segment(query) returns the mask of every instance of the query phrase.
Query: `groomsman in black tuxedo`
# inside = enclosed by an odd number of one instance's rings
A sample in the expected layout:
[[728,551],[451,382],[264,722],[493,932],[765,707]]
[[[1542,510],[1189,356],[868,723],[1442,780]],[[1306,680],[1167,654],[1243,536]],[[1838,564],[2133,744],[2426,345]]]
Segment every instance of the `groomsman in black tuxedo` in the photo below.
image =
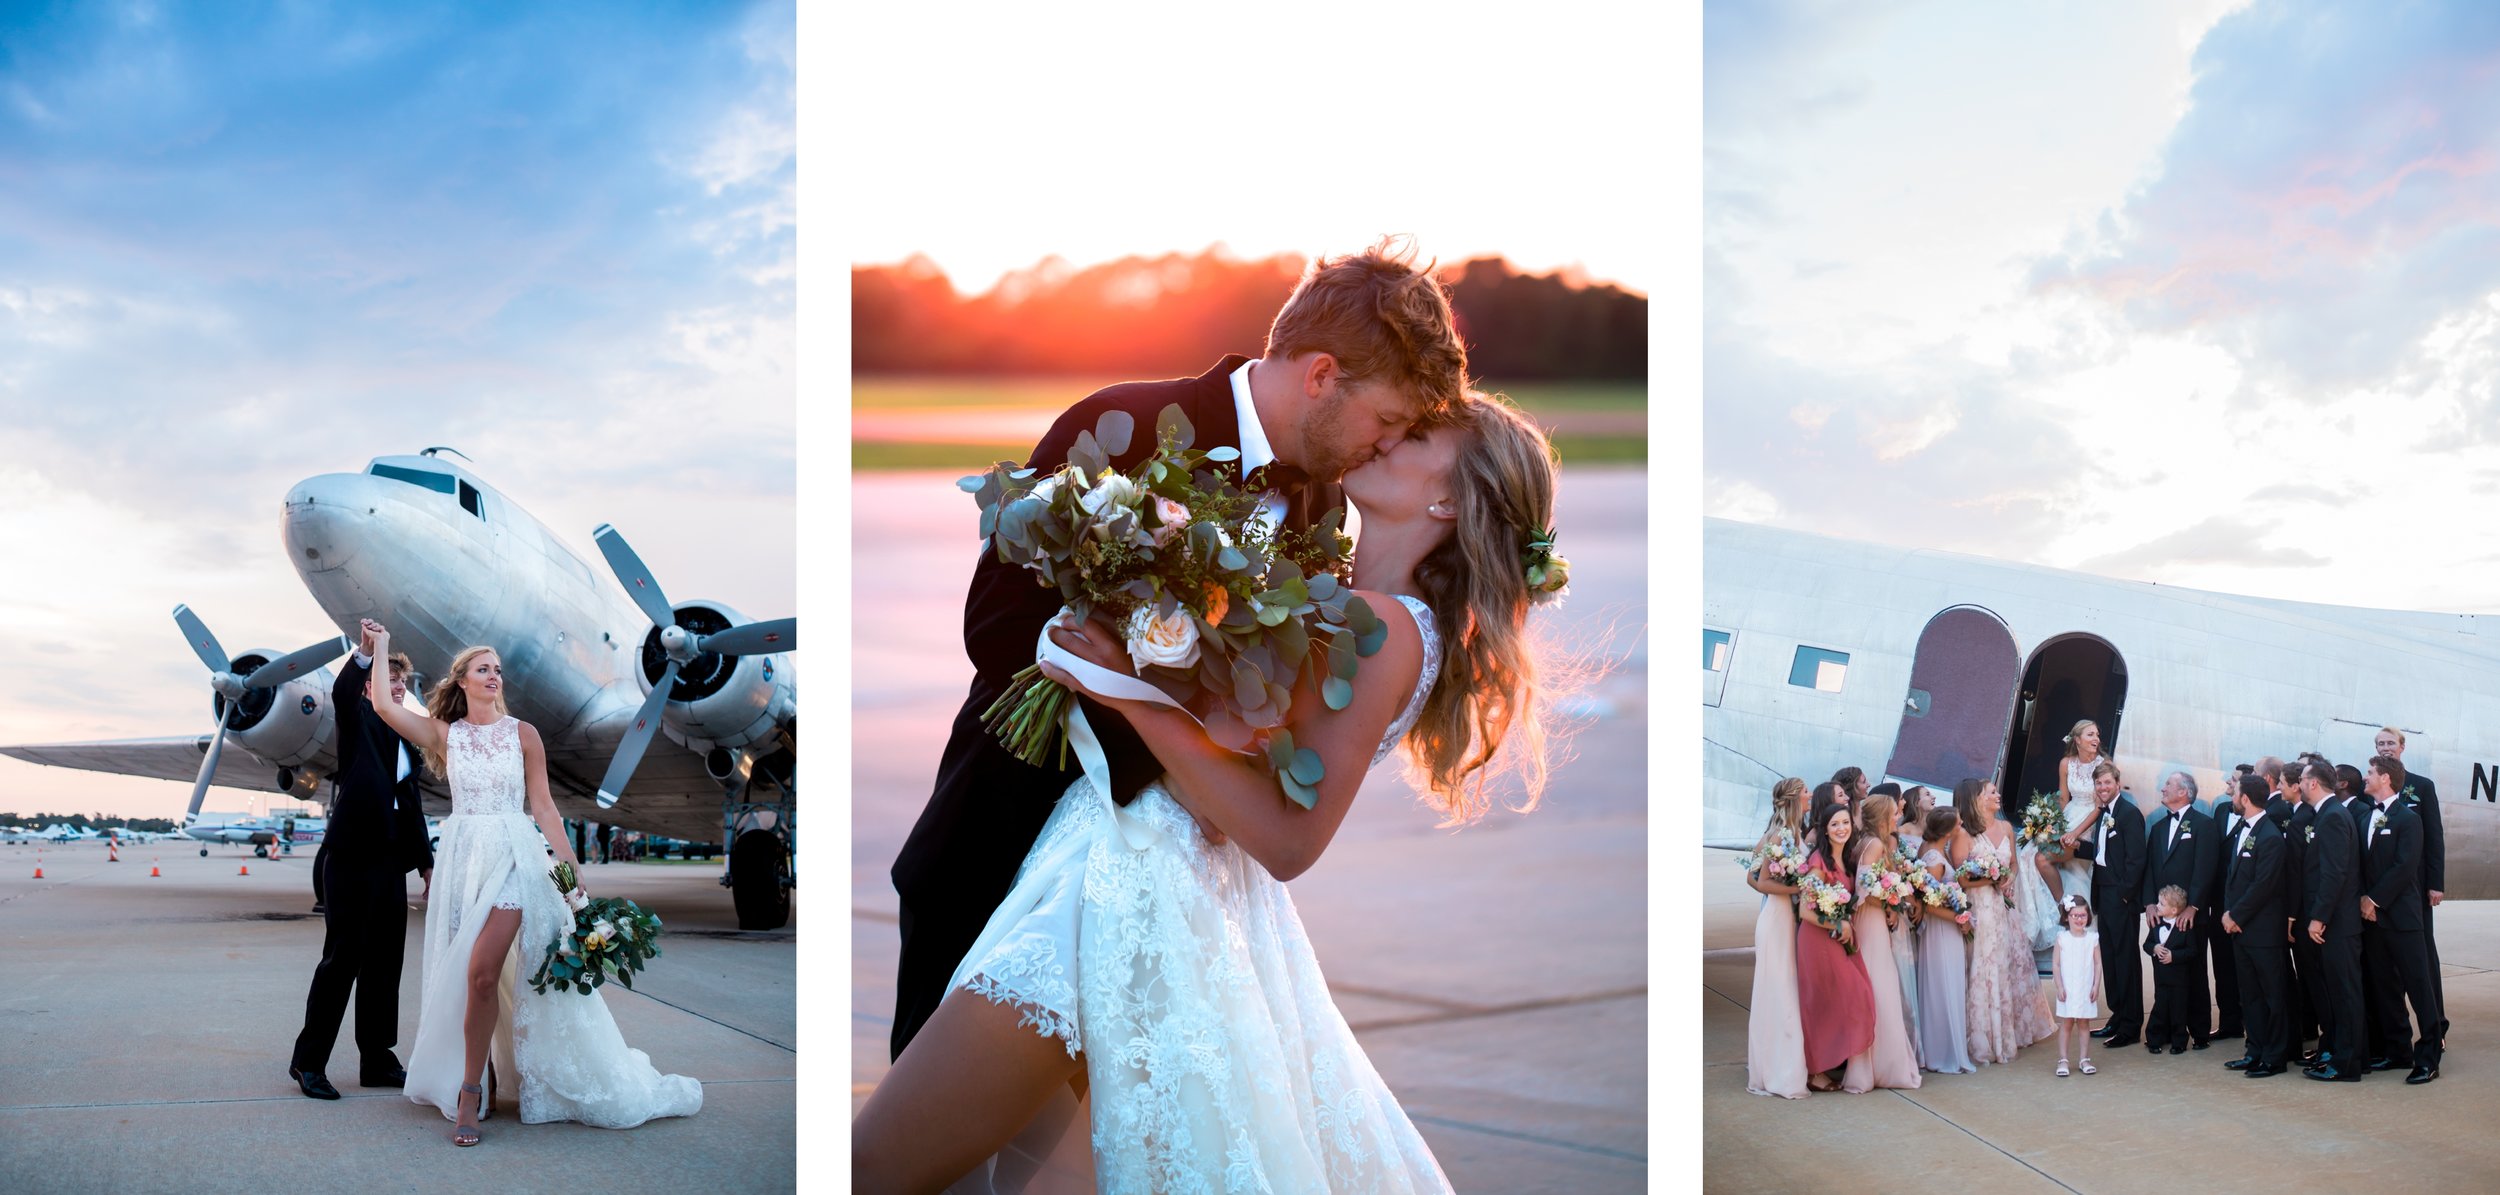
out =
[[[2273,790],[2268,797],[2267,815],[2284,834],[2283,898],[2286,916],[2296,922],[2305,907],[2306,854],[2315,813],[2299,796],[2300,782],[2298,767],[2270,756],[2260,761],[2258,775],[2267,778]],[[2306,1042],[2317,1037],[2319,1027],[2315,1005],[2310,995],[2318,962],[2314,945],[2298,932],[2298,925],[2290,925],[2286,937],[2290,981],[2286,994],[2287,1047],[2292,1056],[2306,1058],[2311,1052]]]
[[2140,1042],[2144,1021],[2142,955],[2131,932],[2119,933],[2117,927],[2138,925],[2142,910],[2142,887],[2146,845],[2143,817],[2132,799],[2121,793],[2122,777],[2114,764],[2104,762],[2094,770],[2094,793],[2101,810],[2084,842],[2084,854],[2094,863],[2091,888],[2094,916],[2104,928],[2100,946],[2106,995],[2113,1011],[2109,1022],[2096,1032],[2112,1050]]
[[2192,1040],[2195,1050],[2208,1049],[2212,1029],[2202,941],[2211,934],[2211,924],[2198,910],[2213,903],[2221,839],[2210,818],[2195,808],[2195,779],[2183,771],[2170,774],[2161,788],[2164,809],[2153,824],[2148,837],[2142,891],[2148,930],[2158,916],[2159,895],[2164,888],[2178,887],[2184,903],[2177,929],[2193,940],[2169,946],[2182,961],[2173,971],[2174,982],[2184,984],[2174,1011],[2180,1023],[2154,1026],[2147,1034],[2147,1048],[2156,1052],[2178,1035]]
[[2239,813],[2237,794],[2243,780],[2254,777],[2254,765],[2243,764],[2227,778],[2223,790],[2217,794],[2208,816],[2216,828],[2216,841],[2210,845],[2216,856],[2210,886],[2202,893],[2191,893],[2191,899],[2203,905],[2199,914],[2212,973],[2212,992],[2219,1019],[2214,1039],[2240,1039],[2245,1033],[2236,959],[2236,936],[2224,933],[2218,925],[2230,864],[2235,856],[2230,849],[2246,820]]
[[[2434,990],[2442,1015],[2438,1035],[2444,1042],[2449,1024],[2444,1017],[2444,983],[2431,913],[2444,899],[2444,833],[2435,783],[2428,773],[2405,769],[2397,795],[2416,812],[2422,823],[2423,839],[2420,884],[2423,911],[2422,934]],[[2378,754],[2402,762],[2407,743],[2403,732],[2393,727],[2382,727],[2374,740]]]
[[2238,801],[2242,824],[2236,838],[2225,847],[2231,854],[2220,928],[2234,940],[2246,1036],[2244,1056],[2225,1065],[2250,1077],[2270,1077],[2284,1072],[2288,1046],[2286,920],[2283,885],[2284,835],[2264,813],[2267,799],[2266,781],[2254,775],[2243,779]]
[[[2360,907],[2367,967],[2373,975],[2374,1017],[2390,1053],[2369,1063],[2373,1070],[2411,1066],[2408,1084],[2425,1084],[2438,1078],[2444,1011],[2433,983],[2432,967],[2419,925],[2426,908],[2411,889],[2418,882],[2424,819],[2397,796],[2407,776],[2396,757],[2384,755],[2372,758],[2364,789],[2370,803],[2363,860],[2364,889]],[[2410,1002],[2420,1036],[2409,1045],[2404,1005]]]
[[2303,766],[2300,790],[2312,813],[2305,835],[2303,901],[2294,941],[2307,940],[2316,968],[2303,971],[2321,1027],[2317,1057],[2305,1072],[2308,1078],[2324,1081],[2358,1081],[2366,1075],[2364,1012],[2360,983],[2359,844],[2353,820],[2340,806],[2328,804],[2335,795],[2335,770],[2323,761]]

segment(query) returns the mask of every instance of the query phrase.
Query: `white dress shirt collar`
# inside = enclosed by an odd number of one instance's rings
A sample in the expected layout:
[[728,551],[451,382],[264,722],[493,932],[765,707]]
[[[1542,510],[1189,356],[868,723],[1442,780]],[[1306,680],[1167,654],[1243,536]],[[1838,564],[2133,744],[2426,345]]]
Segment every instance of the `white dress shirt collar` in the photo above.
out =
[[1233,371],[1229,379],[1236,408],[1243,477],[1276,460],[1273,449],[1257,413],[1250,386],[1250,373],[1257,361],[1250,361]]

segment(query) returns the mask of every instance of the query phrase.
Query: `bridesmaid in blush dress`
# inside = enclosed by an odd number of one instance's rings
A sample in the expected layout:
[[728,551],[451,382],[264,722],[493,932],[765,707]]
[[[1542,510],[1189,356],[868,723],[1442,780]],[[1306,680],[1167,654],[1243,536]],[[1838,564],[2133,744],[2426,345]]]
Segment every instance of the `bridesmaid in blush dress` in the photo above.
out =
[[[1797,966],[1798,919],[1793,899],[1799,888],[1769,877],[1758,870],[1748,873],[1748,884],[1764,896],[1756,927],[1755,962],[1748,1032],[1747,1077],[1748,1092],[1797,1099],[1807,1094],[1807,1074]],[[1802,838],[1807,787],[1800,778],[1786,778],[1773,788],[1771,820],[1756,848],[1775,845],[1787,852]]]
[[[1853,932],[1847,920],[1838,927],[1841,939],[1801,917],[1796,939],[1797,972],[1810,1089],[1829,1092],[1839,1086],[1834,1074],[1854,1057],[1868,1052],[1876,1036],[1873,991],[1862,955],[1843,945]],[[1811,823],[1817,831],[1815,847],[1809,858],[1809,872],[1825,883],[1850,888],[1855,877],[1843,861],[1854,830],[1848,808],[1838,803],[1835,786],[1827,784],[1817,790]]]
[[[1927,1070],[1950,1074],[1975,1072],[1968,1053],[1966,991],[1969,945],[1958,922],[1950,915],[1932,910],[1922,918],[1917,932],[1920,973],[1919,1003],[1921,1063]],[[1918,860],[1933,878],[1951,883],[1954,854],[1968,855],[1967,837],[1954,810],[1938,808],[1929,814],[1922,834],[1928,846]]]
[[1887,794],[1873,794],[1858,805],[1860,826],[1850,845],[1851,875],[1857,902],[1851,925],[1872,989],[1875,1022],[1873,1046],[1867,1053],[1850,1059],[1843,1082],[1844,1089],[1857,1093],[1878,1087],[1902,1089],[1919,1088],[1922,1080],[1917,1051],[1908,1032],[1910,1005],[1906,1003],[1894,940],[1909,930],[1892,924],[1893,916],[1855,879],[1865,871],[1883,869],[1897,845],[1893,830],[1898,802]]

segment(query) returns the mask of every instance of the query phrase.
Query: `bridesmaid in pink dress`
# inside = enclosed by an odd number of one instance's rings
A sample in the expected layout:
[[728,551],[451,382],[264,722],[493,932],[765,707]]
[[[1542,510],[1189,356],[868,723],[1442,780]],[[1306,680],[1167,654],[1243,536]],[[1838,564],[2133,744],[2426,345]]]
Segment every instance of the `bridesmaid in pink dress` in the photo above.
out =
[[[1843,1089],[1855,1093],[1877,1088],[1915,1089],[1921,1085],[1922,1074],[1915,1048],[1908,1035],[1904,1001],[1892,935],[1909,929],[1891,925],[1892,915],[1853,879],[1858,900],[1852,919],[1853,933],[1873,992],[1874,1036],[1871,1050],[1848,1061]],[[1882,867],[1896,846],[1896,799],[1881,793],[1867,797],[1857,805],[1859,832],[1850,843],[1854,878],[1862,869]]]
[[[1833,1073],[1872,1046],[1875,1035],[1875,1000],[1863,956],[1842,944],[1853,933],[1849,922],[1841,925],[1842,940],[1836,940],[1825,930],[1801,917],[1796,939],[1797,973],[1810,1089],[1829,1092],[1839,1086]],[[1808,870],[1825,882],[1854,890],[1854,874],[1844,862],[1854,829],[1849,809],[1837,802],[1835,785],[1818,787],[1811,821],[1818,833]]]
[[[1747,1074],[1748,1092],[1797,1099],[1807,1094],[1807,1074],[1797,966],[1798,919],[1793,899],[1799,888],[1755,871],[1748,874],[1748,885],[1765,895],[1756,926],[1755,965],[1749,1018]],[[1800,778],[1786,778],[1773,788],[1771,820],[1756,848],[1778,844],[1784,849],[1802,838],[1807,788]]]

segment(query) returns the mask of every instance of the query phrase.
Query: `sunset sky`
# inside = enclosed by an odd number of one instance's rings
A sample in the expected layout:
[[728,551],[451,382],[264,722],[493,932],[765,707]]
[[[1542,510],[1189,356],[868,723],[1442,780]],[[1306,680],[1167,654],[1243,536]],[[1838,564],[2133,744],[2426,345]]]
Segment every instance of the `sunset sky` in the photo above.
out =
[[[677,597],[716,597],[761,618],[794,612],[795,45],[790,7],[768,4],[610,13],[497,5],[286,7],[77,5],[0,29],[0,453],[0,743],[202,734],[213,726],[205,676],[168,617],[176,602],[191,603],[229,649],[299,647],[333,632],[290,568],[278,541],[278,501],[302,477],[361,469],[370,457],[447,444],[597,566],[591,528],[614,521]],[[178,815],[188,786],[93,776],[0,760],[0,809]],[[207,808],[240,810],[247,794],[218,789]]]
[[[1424,253],[1447,262],[1496,253],[1535,273],[1573,265],[1646,294],[1662,282],[1644,248],[1655,241],[1657,44],[1623,27],[1624,14],[1607,6],[1554,6],[1500,28],[1497,48],[1485,23],[1443,20],[1429,9],[1295,2],[1244,10],[1127,2],[1098,6],[1084,34],[1083,64],[1034,47],[1066,44],[1067,13],[1045,6],[1002,7],[983,14],[984,36],[958,37],[955,9],[895,4],[847,8],[844,41],[859,49],[829,81],[842,91],[844,153],[856,166],[841,204],[852,261],[885,265],[921,252],[941,266],[960,290],[976,292],[1052,253],[1080,266],[1134,254],[1193,253],[1219,243],[1240,256],[1348,252],[1384,233],[1415,233]],[[947,53],[934,61],[916,50],[940,43]]]
[[2500,472],[2489,464],[2500,408],[2500,8],[2470,3],[2355,6],[2299,0],[2145,1],[2064,5],[1715,3],[1705,9],[1704,499],[1706,512],[1834,535],[1977,553],[2200,588],[2355,605],[2500,612],[2500,524],[2476,516],[2500,497]]

